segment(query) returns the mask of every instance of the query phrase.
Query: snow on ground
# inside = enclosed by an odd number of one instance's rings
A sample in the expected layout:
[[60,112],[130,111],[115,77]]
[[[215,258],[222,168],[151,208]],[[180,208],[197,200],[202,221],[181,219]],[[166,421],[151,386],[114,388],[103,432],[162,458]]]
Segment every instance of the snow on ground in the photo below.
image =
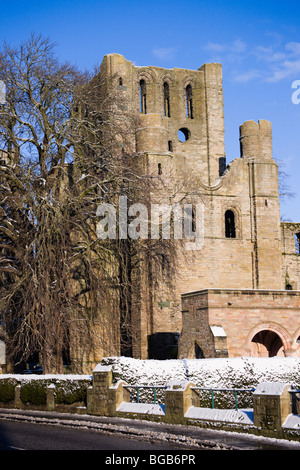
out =
[[185,415],[185,418],[197,419],[211,421],[216,421],[233,423],[253,425],[253,410],[232,410],[224,409],[226,410],[219,409],[201,408],[191,406]]
[[168,360],[144,360],[122,357],[111,357],[102,359],[101,365],[111,365],[113,370],[114,380],[122,379],[129,384],[150,385],[166,385],[167,383],[175,380],[180,381],[188,380],[200,387],[239,388],[254,387],[261,382],[286,382],[300,389],[300,358],[295,358],[291,357],[287,358],[278,357],[270,358],[253,358],[249,357],[231,358],[227,358]]
[[0,374],[0,379],[15,379],[19,382],[24,383],[28,382],[32,380],[40,380],[42,381],[47,380],[55,382],[56,381],[78,381],[82,380],[91,381],[91,375],[68,374],[11,374]]

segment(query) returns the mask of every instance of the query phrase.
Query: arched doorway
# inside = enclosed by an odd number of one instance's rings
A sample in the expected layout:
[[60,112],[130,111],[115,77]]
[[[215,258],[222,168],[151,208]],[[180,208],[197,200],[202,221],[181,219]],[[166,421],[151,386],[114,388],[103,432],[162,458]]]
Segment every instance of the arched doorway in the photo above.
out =
[[260,331],[254,335],[251,341],[251,357],[271,357],[278,356],[285,357],[284,350],[284,346],[282,340],[279,335],[275,332],[270,330],[264,330]]

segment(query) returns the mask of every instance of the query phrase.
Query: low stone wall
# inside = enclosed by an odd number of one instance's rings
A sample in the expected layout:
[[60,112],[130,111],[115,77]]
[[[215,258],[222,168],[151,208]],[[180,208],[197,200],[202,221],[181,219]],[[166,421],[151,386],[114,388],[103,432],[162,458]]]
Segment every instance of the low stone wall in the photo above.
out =
[[125,381],[119,381],[115,384],[112,383],[112,366],[98,366],[93,373],[93,385],[88,391],[87,404],[87,413],[112,417],[118,416],[159,421],[172,424],[191,424],[200,426],[234,430],[272,437],[293,439],[300,440],[300,415],[293,415],[290,394],[291,385],[286,383],[272,383],[264,382],[258,385],[253,394],[253,410],[223,410],[202,408],[194,406],[197,401],[196,386],[191,382],[170,382],[165,388],[165,405],[138,403],[130,403],[130,395]]
[[144,419],[172,424],[195,425],[201,427],[211,427],[218,429],[245,432],[271,437],[292,439],[300,441],[300,417],[295,402],[291,400],[291,384],[279,382],[275,383],[263,382],[258,385],[253,393],[253,409],[212,409],[199,407],[197,387],[191,381],[174,381],[167,384],[164,390],[164,404],[148,403],[130,403],[130,387],[123,380],[113,383],[112,366],[98,365],[93,372],[92,383],[87,389],[86,403],[75,403],[68,405],[55,404],[55,384],[48,385],[46,392],[46,404],[38,406],[23,403],[20,396],[21,385],[17,385],[14,390],[14,399],[9,403],[0,403],[1,408],[34,409],[63,412],[70,412],[111,417],[120,417]]

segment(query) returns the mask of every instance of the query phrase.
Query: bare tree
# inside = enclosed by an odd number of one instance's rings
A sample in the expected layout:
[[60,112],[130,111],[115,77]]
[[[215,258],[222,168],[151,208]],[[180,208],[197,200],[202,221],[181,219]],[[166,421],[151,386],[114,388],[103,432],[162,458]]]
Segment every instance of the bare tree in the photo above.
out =
[[[127,160],[127,166],[121,163],[125,156],[117,152],[113,137],[106,131],[104,140],[103,135],[104,124],[116,133],[116,123],[104,121],[107,103],[98,103],[96,99],[99,84],[87,74],[83,74],[68,64],[60,64],[54,55],[54,45],[47,39],[34,35],[16,50],[5,44],[0,57],[0,77],[6,84],[6,102],[0,111],[0,146],[4,150],[0,172],[2,201],[0,218],[1,248],[0,272],[1,306],[8,356],[26,360],[35,353],[40,354],[44,372],[62,371],[63,355],[71,338],[77,346],[78,355],[92,355],[93,341],[88,342],[90,346],[89,352],[83,352],[83,344],[87,344],[87,337],[99,328],[99,310],[103,303],[102,293],[117,277],[113,267],[114,249],[110,243],[102,243],[100,248],[95,231],[95,209],[99,201],[110,200],[118,191],[123,180],[132,178]],[[105,325],[110,325],[114,322],[109,317]],[[102,337],[105,342],[109,336],[106,332]]]
[[[75,372],[83,371],[83,364],[97,360],[104,354],[132,354],[132,345],[140,333],[138,323],[141,296],[147,291],[150,313],[152,297],[151,291],[158,281],[154,275],[161,276],[159,265],[168,266],[168,277],[171,285],[175,249],[171,240],[99,239],[97,235],[97,206],[105,201],[119,210],[119,195],[126,196],[129,203],[142,202],[149,206],[151,193],[162,184],[158,176],[147,173],[140,158],[135,153],[134,137],[137,117],[120,92],[109,83],[104,83],[99,70],[82,73],[69,64],[59,62],[54,53],[54,45],[47,39],[34,35],[17,49],[5,44],[0,53],[0,79],[6,84],[6,103],[0,106],[0,144],[1,154],[0,179],[0,311],[9,361],[23,363],[35,355],[39,355],[45,373],[63,371],[63,358],[68,352]],[[141,278],[146,271],[147,279]],[[149,319],[151,333],[151,313]]]

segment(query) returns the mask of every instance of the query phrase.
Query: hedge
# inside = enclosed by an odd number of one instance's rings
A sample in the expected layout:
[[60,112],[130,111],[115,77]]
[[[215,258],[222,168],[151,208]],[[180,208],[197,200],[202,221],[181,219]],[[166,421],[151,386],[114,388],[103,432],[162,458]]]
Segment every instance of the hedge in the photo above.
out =
[[20,375],[11,376],[4,375],[0,376],[0,403],[4,403],[6,404],[14,400],[15,392],[15,388],[18,384],[21,386],[20,391],[20,398],[23,404],[43,406],[46,405],[47,393],[47,387],[52,384],[55,384],[55,391],[54,396],[56,404],[65,404],[70,405],[79,402],[86,404],[87,389],[91,384],[91,378],[88,376],[77,376],[65,375],[49,377],[37,375],[28,376]]

